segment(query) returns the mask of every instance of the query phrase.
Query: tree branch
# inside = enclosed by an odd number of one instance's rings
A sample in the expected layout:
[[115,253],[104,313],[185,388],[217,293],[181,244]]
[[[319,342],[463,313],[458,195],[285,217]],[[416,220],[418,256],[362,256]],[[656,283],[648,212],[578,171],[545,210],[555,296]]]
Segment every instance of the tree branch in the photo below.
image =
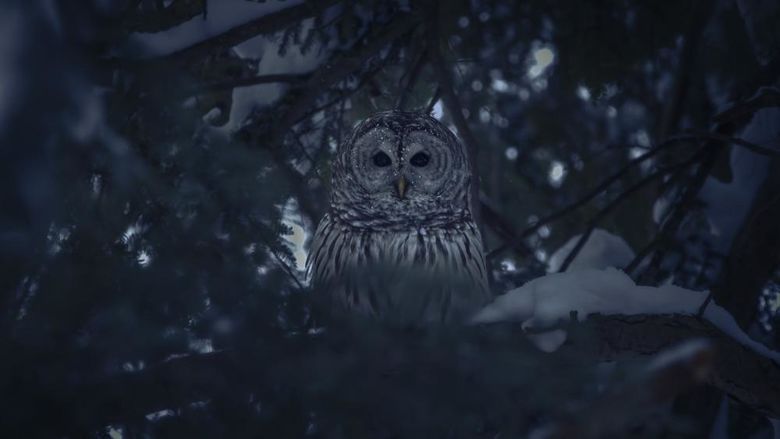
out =
[[743,147],[757,154],[772,157],[780,156],[780,151],[753,143],[740,138],[733,137],[716,132],[706,132],[700,131],[696,132],[686,133],[674,136],[675,139],[680,140],[701,140],[724,143],[732,143],[738,146]]
[[234,46],[260,34],[270,34],[284,29],[292,24],[297,23],[318,13],[339,2],[341,0],[308,0],[298,5],[285,8],[279,11],[262,16],[241,25],[237,26],[211,38],[199,42],[162,57],[164,59],[186,59],[199,58],[207,53],[229,48]]
[[281,144],[284,137],[289,131],[314,105],[319,96],[326,90],[363,66],[366,59],[374,55],[388,44],[412,30],[417,24],[415,17],[403,14],[386,26],[382,33],[357,50],[354,56],[346,56],[334,62],[329,62],[322,66],[318,70],[305,84],[299,92],[297,97],[289,106],[286,112],[273,131],[271,144],[277,147]]
[[436,87],[434,93],[425,109],[425,114],[431,114],[436,104],[440,99],[441,95],[441,87]]
[[692,316],[672,315],[637,315],[631,316],[609,315],[591,315],[584,324],[595,331],[599,344],[596,350],[600,358],[607,360],[624,359],[626,355],[641,356],[651,355],[690,338],[705,338],[711,341],[715,347],[715,356],[712,372],[706,381],[711,385],[723,391],[733,398],[771,418],[778,418],[780,414],[780,366],[772,360],[756,353],[720,331],[709,323]]
[[588,227],[577,242],[560,267],[558,272],[565,272],[594,230],[596,225],[631,195],[653,181],[667,174],[672,171],[683,169],[695,163],[700,159],[702,153],[698,153],[681,163],[657,171],[648,175],[632,185],[599,211],[597,215],[589,221]]
[[[534,253],[524,242],[522,237],[514,232],[514,228],[497,212],[485,202],[480,201],[481,216],[485,224],[493,230],[505,241],[505,245],[513,249],[523,256],[532,256]],[[493,253],[492,251],[488,256]]]
[[624,437],[631,435],[632,430],[643,423],[661,407],[683,393],[700,384],[710,375],[714,356],[714,350],[711,344],[702,340],[695,339],[661,351],[653,361],[637,375],[626,382],[613,386],[597,397],[583,408],[545,429],[545,439]]

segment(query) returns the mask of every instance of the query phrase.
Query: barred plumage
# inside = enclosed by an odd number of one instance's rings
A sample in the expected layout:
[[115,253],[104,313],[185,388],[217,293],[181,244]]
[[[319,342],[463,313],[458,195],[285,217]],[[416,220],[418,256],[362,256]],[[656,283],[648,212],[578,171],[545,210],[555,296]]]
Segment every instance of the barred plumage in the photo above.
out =
[[450,322],[465,319],[490,300],[481,237],[469,210],[470,169],[464,148],[446,127],[427,115],[394,111],[376,114],[358,125],[346,143],[342,145],[334,162],[330,211],[318,226],[307,263],[316,291],[327,296],[331,306],[379,318],[406,323]]

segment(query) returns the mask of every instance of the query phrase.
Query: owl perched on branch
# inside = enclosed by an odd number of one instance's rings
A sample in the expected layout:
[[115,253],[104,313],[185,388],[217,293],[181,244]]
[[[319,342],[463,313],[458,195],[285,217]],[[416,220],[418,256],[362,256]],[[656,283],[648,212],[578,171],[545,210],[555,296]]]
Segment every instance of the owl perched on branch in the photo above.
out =
[[457,322],[467,318],[491,300],[480,232],[472,217],[469,201],[471,171],[465,148],[451,132],[437,120],[425,114],[394,111],[377,113],[361,122],[340,147],[333,165],[330,209],[317,228],[307,263],[318,298],[332,310],[349,312],[404,325]]

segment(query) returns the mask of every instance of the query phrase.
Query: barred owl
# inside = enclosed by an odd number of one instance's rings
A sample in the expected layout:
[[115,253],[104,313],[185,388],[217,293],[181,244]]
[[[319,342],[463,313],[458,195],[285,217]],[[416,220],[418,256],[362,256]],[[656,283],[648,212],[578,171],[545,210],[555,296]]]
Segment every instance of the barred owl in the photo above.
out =
[[330,208],[316,229],[307,263],[315,292],[329,307],[378,319],[409,325],[454,322],[467,318],[492,299],[488,285],[481,236],[469,208],[471,172],[464,146],[445,126],[430,116],[418,113],[389,111],[375,114],[357,125],[346,142],[340,146],[333,163]]

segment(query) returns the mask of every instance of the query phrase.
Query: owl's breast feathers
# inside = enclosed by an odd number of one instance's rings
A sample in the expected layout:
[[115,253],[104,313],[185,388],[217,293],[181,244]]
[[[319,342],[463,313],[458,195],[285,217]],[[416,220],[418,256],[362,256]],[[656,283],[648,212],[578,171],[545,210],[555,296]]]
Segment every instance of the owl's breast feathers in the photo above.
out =
[[470,218],[432,226],[392,230],[356,227],[327,214],[320,223],[315,233],[307,264],[316,293],[324,296],[332,306],[382,319],[389,318],[414,323],[448,322],[465,319],[491,300],[480,233]]

